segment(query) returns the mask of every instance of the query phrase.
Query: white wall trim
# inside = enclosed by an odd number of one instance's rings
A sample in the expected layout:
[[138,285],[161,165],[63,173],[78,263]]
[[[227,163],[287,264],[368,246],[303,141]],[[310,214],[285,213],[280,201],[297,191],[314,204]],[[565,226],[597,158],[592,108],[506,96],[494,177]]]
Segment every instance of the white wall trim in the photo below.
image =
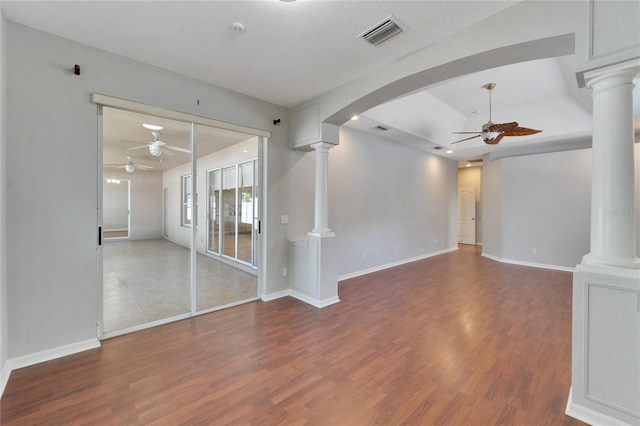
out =
[[331,297],[327,299],[321,300],[310,297],[294,290],[290,290],[290,296],[309,304],[318,308],[323,308],[330,305],[340,302],[340,300],[338,296]]
[[573,272],[576,267],[568,267],[556,265],[527,262],[515,260],[507,259],[500,258],[483,252],[482,256],[501,263],[513,264],[515,265],[531,267],[569,272]]
[[100,341],[96,338],[90,339],[55,348],[50,349],[22,356],[16,358],[12,358],[7,361],[8,367],[11,371],[25,367],[48,361],[70,355],[84,351],[100,347],[101,346]]
[[197,115],[169,109],[158,106],[115,97],[98,93],[92,93],[91,101],[96,104],[129,111],[136,112],[188,123],[193,123],[218,128],[240,132],[269,138],[271,136],[269,131],[253,128]]
[[2,396],[12,371],[22,368],[59,358],[99,347],[101,346],[100,341],[96,338],[90,339],[51,349],[10,359],[2,367],[0,389],[0,397]]
[[0,392],[0,398],[1,398],[5,389],[6,385],[7,384],[11,373],[11,369],[9,367],[8,362],[5,362],[3,366],[2,367],[1,373]]
[[318,308],[321,308],[340,302],[339,296],[332,297],[327,299],[321,300],[316,299],[291,289],[287,289],[289,290],[285,290],[273,293],[261,295],[261,300],[265,302],[271,301],[277,299],[289,296],[295,298],[311,305]]
[[590,425],[607,426],[632,426],[619,420],[593,410],[577,404],[572,401],[572,388],[571,386],[569,393],[565,414],[569,416],[584,422]]
[[401,260],[378,266],[361,270],[354,272],[341,275],[337,278],[339,282],[345,280],[353,278],[375,272],[413,262],[446,253],[453,251],[458,250],[458,246],[450,248],[429,253],[422,255]]
[[289,289],[281,291],[267,294],[262,294],[260,297],[262,301],[266,302],[270,301],[289,296],[291,295],[291,291]]

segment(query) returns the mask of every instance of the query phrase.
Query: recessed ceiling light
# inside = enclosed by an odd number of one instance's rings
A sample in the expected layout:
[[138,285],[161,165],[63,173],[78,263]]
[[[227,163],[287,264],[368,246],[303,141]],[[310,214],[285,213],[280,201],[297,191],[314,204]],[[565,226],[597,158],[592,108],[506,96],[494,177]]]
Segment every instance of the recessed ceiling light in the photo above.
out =
[[453,150],[447,150],[446,153],[449,154],[453,153]]
[[359,116],[355,115],[353,116],[352,116],[350,120],[356,120],[359,118],[357,117]]
[[161,126],[155,125],[144,123],[143,122],[143,127],[147,128],[147,129],[155,131],[161,130],[164,128]]
[[467,163],[466,166],[466,167],[470,167],[471,165],[471,163]]
[[243,153],[247,153],[250,151],[246,150],[243,150]]

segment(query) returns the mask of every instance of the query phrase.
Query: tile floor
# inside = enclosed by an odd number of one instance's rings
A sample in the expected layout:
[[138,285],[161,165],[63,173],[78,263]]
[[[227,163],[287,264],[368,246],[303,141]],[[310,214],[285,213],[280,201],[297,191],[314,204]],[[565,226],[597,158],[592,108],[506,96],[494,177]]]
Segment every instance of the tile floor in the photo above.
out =
[[[106,241],[103,246],[104,306],[103,328],[105,333],[111,332],[189,312],[190,306],[189,250],[163,239],[133,241],[129,240],[120,240]],[[196,258],[196,306],[198,311],[212,308],[243,300],[257,297],[257,280],[255,275],[229,265],[209,256],[198,254]]]

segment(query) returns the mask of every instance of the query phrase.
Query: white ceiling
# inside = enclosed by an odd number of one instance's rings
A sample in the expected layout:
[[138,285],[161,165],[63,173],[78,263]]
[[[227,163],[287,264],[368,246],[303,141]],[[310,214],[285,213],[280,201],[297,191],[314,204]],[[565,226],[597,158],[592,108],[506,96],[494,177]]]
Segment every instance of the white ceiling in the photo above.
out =
[[[2,0],[0,6],[9,20],[163,68],[283,106],[292,107],[391,63],[421,48],[514,5],[518,1],[446,1],[300,0],[292,2],[273,0],[244,1],[22,1]],[[572,143],[591,134],[591,98],[588,89],[578,89],[574,73],[573,56],[535,61],[488,70],[446,81],[363,112],[359,120],[345,124],[393,141],[457,160],[474,159],[486,153],[531,145],[540,147]],[[497,146],[487,146],[480,138],[452,145],[457,138],[452,131],[477,131],[488,119],[488,95],[481,86],[489,82],[498,83],[493,92],[493,123],[516,121],[522,126],[544,130],[537,135],[506,138]],[[376,47],[356,37],[391,14],[406,30],[396,37]],[[634,103],[636,130],[640,129],[640,92],[637,84]],[[119,138],[152,140],[148,132]],[[246,32],[233,31],[234,22],[245,24]],[[389,127],[385,133],[373,128],[378,125]]]
[[[288,2],[273,0],[243,1],[20,1],[2,0],[1,7],[7,19],[50,33],[109,51],[280,105],[292,107],[390,63],[419,49],[513,5],[515,1],[325,1],[303,0]],[[407,30],[376,48],[356,36],[392,14]],[[241,33],[232,30],[232,23],[244,23],[247,32]]]

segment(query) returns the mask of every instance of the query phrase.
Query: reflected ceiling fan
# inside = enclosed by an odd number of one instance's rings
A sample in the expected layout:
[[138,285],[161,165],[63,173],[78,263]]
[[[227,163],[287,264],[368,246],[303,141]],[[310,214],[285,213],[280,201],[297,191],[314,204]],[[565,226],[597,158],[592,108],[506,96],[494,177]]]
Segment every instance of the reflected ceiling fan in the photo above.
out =
[[117,169],[125,169],[126,172],[131,173],[137,170],[146,171],[155,169],[151,166],[139,165],[134,163],[132,157],[127,156],[127,162],[123,164],[105,164],[104,167],[113,167]]
[[160,156],[163,154],[169,155],[173,155],[173,151],[181,152],[191,154],[191,151],[187,149],[173,146],[169,145],[162,141],[158,139],[161,133],[158,132],[152,132],[153,140],[145,144],[140,142],[130,141],[122,141],[127,142],[142,144],[142,146],[128,148],[128,150],[135,150],[139,149],[148,148],[149,152],[152,156]]
[[482,126],[482,131],[478,132],[453,132],[453,134],[474,134],[476,135],[453,142],[452,144],[458,143],[480,137],[482,137],[486,144],[494,145],[499,143],[504,136],[523,136],[535,134],[543,131],[524,127],[520,127],[518,123],[514,122],[498,124],[491,121],[491,107],[492,109],[491,95],[492,89],[497,85],[494,83],[488,83],[481,86],[489,91],[489,121]]

